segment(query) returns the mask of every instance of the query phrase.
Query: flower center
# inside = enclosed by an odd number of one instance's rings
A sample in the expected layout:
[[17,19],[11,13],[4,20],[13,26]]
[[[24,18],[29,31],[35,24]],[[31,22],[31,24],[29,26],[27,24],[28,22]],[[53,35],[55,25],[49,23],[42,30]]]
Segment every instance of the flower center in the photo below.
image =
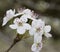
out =
[[18,26],[22,26],[24,25],[20,22],[19,21]]
[[37,43],[36,47],[41,47],[41,43]]
[[37,27],[36,32],[40,32],[40,30],[42,29],[38,28]]

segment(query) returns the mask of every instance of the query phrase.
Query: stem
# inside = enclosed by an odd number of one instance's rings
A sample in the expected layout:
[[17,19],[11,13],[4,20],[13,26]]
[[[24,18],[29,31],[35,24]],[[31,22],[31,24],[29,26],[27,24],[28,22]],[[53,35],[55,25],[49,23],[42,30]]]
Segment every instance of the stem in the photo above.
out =
[[9,52],[11,49],[15,44],[13,43],[6,52]]
[[18,33],[12,44],[8,49],[7,51],[4,52],[9,52],[15,44],[21,40],[23,36],[20,36]]
[[[16,17],[23,14],[24,13],[18,13],[13,16]],[[30,17],[27,19],[35,20],[37,19]]]
[[30,37],[26,32],[24,35],[19,35],[18,33],[12,44],[5,52],[9,52],[14,46],[14,45],[20,41],[22,40],[20,39],[25,39]]
[[18,13],[13,16],[16,17],[23,14],[24,13]]

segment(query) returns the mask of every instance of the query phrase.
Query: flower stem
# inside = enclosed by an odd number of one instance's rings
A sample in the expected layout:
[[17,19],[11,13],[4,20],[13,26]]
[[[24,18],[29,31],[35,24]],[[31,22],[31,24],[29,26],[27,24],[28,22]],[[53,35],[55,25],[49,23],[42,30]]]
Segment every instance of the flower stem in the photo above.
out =
[[20,36],[18,33],[12,44],[8,49],[7,51],[4,52],[9,52],[15,44],[21,40],[23,36]]

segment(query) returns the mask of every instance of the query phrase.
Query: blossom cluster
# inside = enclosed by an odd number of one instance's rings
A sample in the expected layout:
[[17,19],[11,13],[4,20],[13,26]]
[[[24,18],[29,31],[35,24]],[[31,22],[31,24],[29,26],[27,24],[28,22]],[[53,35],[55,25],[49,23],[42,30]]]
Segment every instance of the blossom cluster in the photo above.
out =
[[[11,9],[6,12],[6,16],[3,18],[3,22],[2,26],[6,25],[8,21],[12,19],[13,18],[15,18],[12,25],[11,23],[9,26],[11,29],[15,29],[17,32],[18,33],[21,35],[24,35],[25,31],[26,33],[28,29],[29,33],[29,35],[34,37],[34,42],[31,48],[32,51],[35,52],[39,52],[42,48],[42,35],[44,35],[48,38],[53,36],[49,33],[51,29],[51,26],[49,25],[45,25],[45,22],[44,21],[40,19],[36,19],[36,16],[32,14],[34,13],[29,9],[25,9],[20,12],[16,13],[15,9],[13,10]],[[32,20],[31,24],[27,23],[29,18],[31,20]],[[17,16],[21,15],[19,19]],[[17,18],[16,19],[16,17],[17,17]],[[34,17],[35,17],[35,18],[34,19]]]

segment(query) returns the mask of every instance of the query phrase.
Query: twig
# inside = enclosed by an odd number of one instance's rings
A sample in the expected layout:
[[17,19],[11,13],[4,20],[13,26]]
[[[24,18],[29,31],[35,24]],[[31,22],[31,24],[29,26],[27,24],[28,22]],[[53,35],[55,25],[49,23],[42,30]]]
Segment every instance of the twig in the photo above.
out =
[[8,49],[7,51],[4,52],[9,52],[16,43],[20,41],[23,36],[20,36],[18,33],[12,44]]

